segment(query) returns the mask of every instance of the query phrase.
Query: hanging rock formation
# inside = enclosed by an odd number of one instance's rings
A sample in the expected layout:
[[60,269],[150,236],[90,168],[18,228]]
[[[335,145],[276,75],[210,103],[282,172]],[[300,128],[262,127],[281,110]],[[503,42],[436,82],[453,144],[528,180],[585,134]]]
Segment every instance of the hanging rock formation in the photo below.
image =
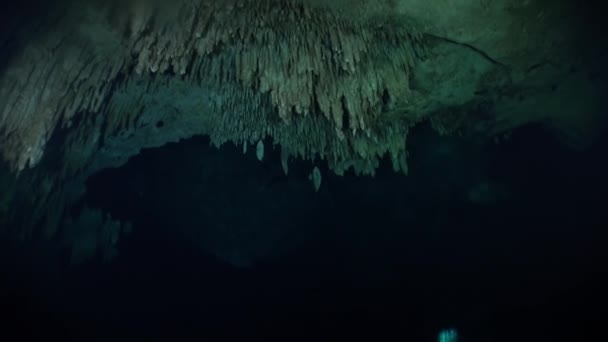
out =
[[[86,7],[78,10],[78,18],[64,23],[19,50],[9,62],[6,75],[0,79],[2,131],[0,153],[18,171],[38,163],[52,134],[60,127],[70,127],[78,112],[82,121],[99,114],[106,132],[125,131],[140,123],[150,87],[165,93],[173,90],[163,88],[163,80],[176,79],[204,95],[204,87],[215,89],[214,99],[184,116],[206,116],[209,124],[198,128],[200,133],[211,134],[214,140],[235,142],[257,140],[268,134],[285,145],[294,145],[292,150],[305,158],[318,154],[336,165],[339,171],[345,168],[342,164],[363,161],[368,164],[388,151],[396,161],[404,157],[406,128],[417,120],[416,115],[404,116],[388,130],[378,123],[389,102],[404,105],[411,99],[409,82],[414,64],[424,56],[425,42],[415,27],[404,22],[389,31],[379,22],[352,22],[332,11],[323,10],[295,0],[267,0],[211,1],[180,1],[165,13],[136,2],[131,10],[117,14],[116,5],[102,8]],[[244,102],[256,104],[252,111],[240,114],[245,109],[250,110]],[[372,147],[378,140],[385,143],[377,148]],[[307,140],[293,139],[295,133]]]
[[[185,98],[168,87],[167,83],[176,82],[205,98],[205,87],[214,90],[208,102],[178,116],[207,116],[193,132],[210,135],[219,144],[226,141],[253,142],[269,136],[292,153],[304,158],[322,157],[338,174],[352,166],[359,172],[372,174],[379,157],[389,153],[396,170],[405,171],[405,138],[409,127],[429,116],[446,108],[453,113],[435,118],[434,122],[448,121],[462,104],[495,100],[476,96],[482,90],[498,96],[527,72],[556,73],[557,62],[537,53],[551,42],[563,48],[555,59],[573,56],[564,46],[575,32],[545,43],[533,37],[523,42],[513,42],[529,29],[537,28],[541,34],[564,19],[563,15],[570,7],[560,4],[548,7],[526,1],[482,3],[462,1],[444,8],[443,2],[358,1],[347,6],[338,2],[327,8],[315,1],[285,0],[235,0],[229,1],[181,0],[169,6],[149,1],[66,3],[47,18],[48,30],[33,33],[28,27],[14,29],[16,38],[4,44],[8,52],[0,81],[0,153],[14,170],[20,171],[39,162],[53,133],[62,128],[100,116],[95,135],[122,132],[144,124],[147,107],[151,107],[151,88],[160,93],[172,93],[175,102]],[[501,131],[530,120],[529,116],[500,112],[515,109],[508,103],[496,111],[505,125],[491,128],[495,131]],[[492,51],[481,50],[466,41],[476,42]],[[493,26],[482,30],[478,21]],[[534,14],[542,24],[529,22]],[[467,24],[456,30],[457,23]],[[521,29],[511,27],[521,23]]]
[[26,2],[19,4],[28,11],[2,10],[0,44],[0,156],[19,178],[0,194],[0,226],[28,238],[38,229],[52,237],[68,216],[68,208],[83,194],[83,179],[102,168],[119,166],[142,149],[197,135],[209,135],[214,146],[229,142],[245,147],[266,140],[280,146],[282,166],[287,174],[290,157],[324,161],[337,175],[352,170],[356,173],[373,175],[382,158],[388,158],[397,172],[407,173],[406,137],[411,127],[426,120],[442,134],[478,134],[491,138],[529,122],[542,121],[555,128],[570,144],[583,145],[592,139],[603,119],[598,93],[606,88],[601,78],[588,76],[601,74],[602,40],[578,1],[366,0],[325,2],[314,0],[235,0],[119,1]]

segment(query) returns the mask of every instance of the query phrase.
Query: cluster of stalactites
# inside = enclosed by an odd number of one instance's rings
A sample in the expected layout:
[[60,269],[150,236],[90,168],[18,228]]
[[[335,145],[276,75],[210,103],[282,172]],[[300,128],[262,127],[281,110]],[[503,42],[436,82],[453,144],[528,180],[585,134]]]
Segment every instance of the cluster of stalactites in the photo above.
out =
[[[137,74],[159,73],[170,74],[192,82],[210,81],[221,87],[226,83],[235,83],[260,95],[269,96],[275,116],[286,123],[311,115],[324,117],[332,124],[338,138],[344,139],[347,128],[352,135],[363,130],[367,135],[388,100],[406,102],[408,98],[408,82],[414,62],[423,52],[420,35],[413,29],[388,29],[376,23],[349,21],[332,11],[310,6],[299,0],[179,0],[178,4],[170,6],[170,15],[143,5],[147,1],[131,1],[119,20],[107,20],[109,10],[82,12],[83,20],[73,20],[75,26],[59,24],[29,43],[12,58],[0,80],[0,153],[17,170],[37,164],[52,133],[60,125],[69,125],[78,112],[84,115],[107,114],[102,108],[111,98],[121,73],[126,79],[137,78]],[[121,123],[129,120],[116,118]]]
[[[423,53],[421,36],[412,28],[390,29],[374,23],[353,23],[328,10],[319,9],[297,0],[242,0],[226,2],[204,0],[200,2],[185,2],[179,18],[180,25],[170,24],[150,30],[133,41],[133,53],[137,56],[136,71],[142,73],[147,71],[163,73],[169,71],[183,75],[196,71],[204,59],[216,60],[208,74],[201,77],[216,78],[220,82],[230,82],[225,76],[230,68],[236,70],[237,78],[243,86],[250,87],[260,93],[268,93],[280,118],[288,124],[295,116],[304,116],[319,112],[333,123],[340,137],[345,129],[367,132],[371,123],[383,109],[388,99],[407,102],[411,70],[415,61]],[[234,58],[228,65],[216,58],[218,53],[233,53]],[[144,32],[145,24],[140,24],[138,30]]]

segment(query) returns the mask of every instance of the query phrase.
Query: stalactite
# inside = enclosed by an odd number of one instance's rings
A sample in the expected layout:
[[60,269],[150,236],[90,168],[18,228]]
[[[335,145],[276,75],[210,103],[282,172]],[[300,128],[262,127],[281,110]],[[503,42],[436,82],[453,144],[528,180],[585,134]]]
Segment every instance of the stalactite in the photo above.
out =
[[[50,34],[26,47],[0,80],[0,92],[6,100],[0,101],[0,152],[17,171],[37,163],[52,132],[59,124],[67,128],[77,115],[104,115],[107,132],[115,132],[133,127],[142,108],[118,108],[111,98],[118,95],[115,91],[131,79],[135,80],[149,74],[171,74],[199,85],[203,83],[232,91],[240,86],[245,96],[267,96],[271,103],[261,109],[281,120],[285,124],[256,129],[254,134],[247,133],[252,127],[248,120],[233,121],[230,116],[241,100],[213,108],[224,111],[224,120],[234,126],[229,129],[224,125],[211,129],[241,141],[260,139],[264,131],[274,137],[283,136],[282,141],[289,141],[281,129],[291,132],[290,125],[303,129],[297,122],[309,117],[311,122],[325,120],[333,137],[313,137],[319,133],[308,129],[304,134],[317,143],[302,142],[304,147],[289,149],[304,157],[332,155],[346,160],[355,155],[343,148],[338,152],[327,152],[332,146],[353,143],[343,140],[354,139],[361,132],[368,136],[374,135],[372,128],[383,108],[383,97],[389,96],[391,100],[407,102],[409,78],[415,61],[424,51],[422,38],[411,25],[388,30],[374,23],[348,21],[332,10],[310,6],[307,2],[298,0],[241,0],[235,1],[179,0],[170,16],[144,7],[135,7],[127,11],[128,19],[116,20],[129,27],[129,33],[122,40],[116,35],[127,28],[98,28],[107,39],[100,44],[90,31],[72,36],[66,30],[74,27],[58,27]],[[216,135],[215,140],[227,140]]]
[[[154,71],[158,70],[158,58],[164,58],[174,65],[175,56],[167,51],[182,50],[175,45],[195,47],[198,60],[215,59],[215,55],[225,49],[235,56],[234,62],[214,60],[210,71],[203,75],[225,82],[227,75],[221,74],[227,70],[235,70],[238,79],[243,86],[255,88],[264,93],[268,92],[280,118],[289,123],[294,115],[306,115],[318,106],[322,114],[333,119],[338,131],[343,129],[344,115],[349,114],[349,129],[355,132],[366,129],[367,111],[379,112],[380,99],[385,91],[395,98],[405,99],[409,74],[414,62],[413,56],[419,53],[420,38],[412,27],[397,35],[383,37],[383,29],[361,25],[349,24],[335,15],[292,0],[276,1],[258,1],[244,0],[231,5],[206,1],[198,17],[200,22],[195,25],[184,25],[184,30],[194,27],[196,32],[190,35],[179,32],[160,33],[162,28],[142,37],[133,50],[138,56],[136,71],[140,73],[146,68]],[[380,81],[378,86],[364,89],[347,85],[365,84],[372,77]],[[178,39],[167,39],[162,36],[179,37],[190,37],[195,41],[185,44]],[[382,51],[387,50],[400,52],[386,57]],[[366,77],[357,77],[360,69],[367,70]],[[311,25],[310,20],[317,21],[318,25]],[[192,18],[187,16],[186,22],[191,22]],[[379,48],[379,42],[387,45]]]

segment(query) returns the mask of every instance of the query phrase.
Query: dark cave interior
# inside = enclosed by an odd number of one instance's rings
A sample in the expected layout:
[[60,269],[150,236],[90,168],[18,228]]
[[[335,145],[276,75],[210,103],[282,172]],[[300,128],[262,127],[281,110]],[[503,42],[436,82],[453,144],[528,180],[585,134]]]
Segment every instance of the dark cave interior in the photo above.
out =
[[[7,273],[4,311],[16,312],[14,330],[27,337],[60,336],[69,339],[102,339],[116,335],[150,339],[174,336],[367,336],[371,338],[389,334],[413,341],[433,341],[441,328],[456,327],[465,341],[581,340],[581,333],[592,337],[603,328],[601,315],[607,304],[602,274],[605,269],[607,232],[597,223],[607,221],[603,195],[607,193],[605,140],[586,152],[571,151],[554,142],[542,126],[531,125],[515,131],[507,140],[497,143],[438,136],[426,127],[417,128],[410,141],[410,175],[395,175],[386,161],[374,178],[349,175],[341,177],[325,172],[321,188],[317,194],[307,177],[311,162],[291,162],[288,176],[282,173],[279,153],[270,151],[262,162],[231,145],[213,149],[206,138],[198,137],[142,152],[120,168],[101,171],[88,179],[86,205],[133,223],[133,233],[120,241],[118,257],[109,264],[97,259],[78,268],[49,268],[43,263],[28,266],[10,264],[16,250],[3,247],[3,268],[17,268]],[[481,179],[485,185],[481,195],[470,195]],[[246,251],[235,259],[233,250]]]

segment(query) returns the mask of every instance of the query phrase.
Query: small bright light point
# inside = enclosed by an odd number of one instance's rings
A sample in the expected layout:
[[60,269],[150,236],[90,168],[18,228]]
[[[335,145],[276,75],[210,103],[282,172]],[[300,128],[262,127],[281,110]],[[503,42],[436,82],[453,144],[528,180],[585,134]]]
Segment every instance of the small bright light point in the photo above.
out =
[[438,342],[457,342],[458,340],[458,334],[456,330],[454,329],[447,329],[441,331],[438,336]]

